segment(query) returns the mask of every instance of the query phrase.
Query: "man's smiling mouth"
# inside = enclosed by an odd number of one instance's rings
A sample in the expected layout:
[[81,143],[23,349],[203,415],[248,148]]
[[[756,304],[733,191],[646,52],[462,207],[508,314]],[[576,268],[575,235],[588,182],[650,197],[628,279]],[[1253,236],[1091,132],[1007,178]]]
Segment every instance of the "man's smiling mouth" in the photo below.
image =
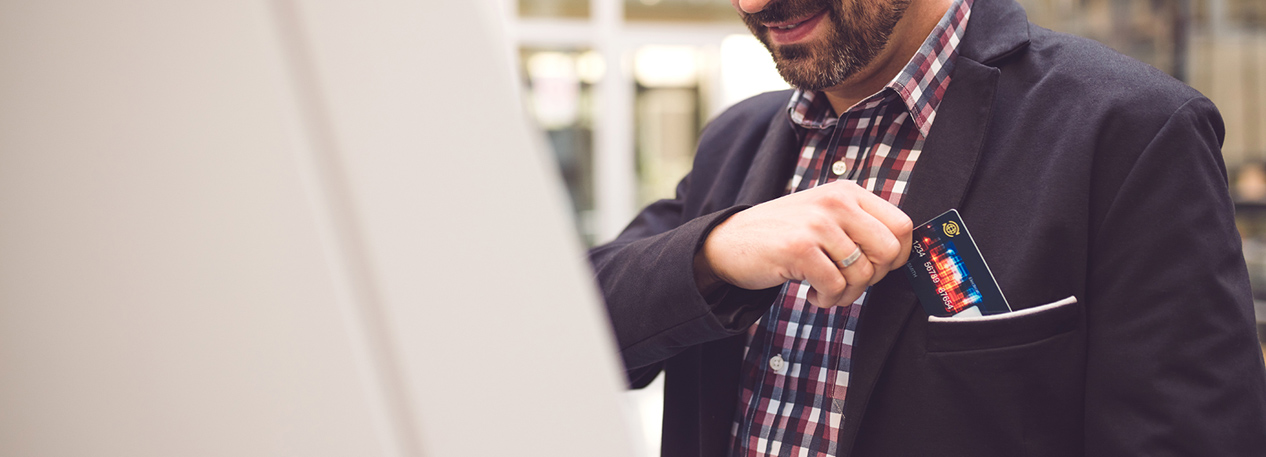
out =
[[782,30],[791,30],[796,28],[813,19],[824,12],[826,10],[822,10],[794,22],[778,23],[772,23],[764,24],[767,28]]

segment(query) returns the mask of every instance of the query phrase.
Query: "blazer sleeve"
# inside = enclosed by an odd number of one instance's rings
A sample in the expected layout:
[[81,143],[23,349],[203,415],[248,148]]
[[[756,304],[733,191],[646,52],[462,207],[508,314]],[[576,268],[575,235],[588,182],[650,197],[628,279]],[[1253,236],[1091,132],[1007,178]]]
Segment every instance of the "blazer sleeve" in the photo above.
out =
[[1172,114],[1121,179],[1097,231],[1092,232],[1087,286],[1087,368],[1085,384],[1086,450],[1087,456],[1257,456],[1266,455],[1266,371],[1255,335],[1252,300],[1220,150],[1224,127],[1214,105],[1200,96],[1188,101]]
[[749,206],[739,205],[689,219],[683,213],[684,201],[690,193],[691,175],[687,175],[678,185],[677,198],[658,201],[644,209],[613,242],[590,249],[589,257],[605,301],[623,361],[632,387],[641,387],[650,381],[659,370],[662,362],[689,347],[738,334],[756,321],[765,310],[753,303],[772,303],[776,289],[755,291],[725,285],[710,298],[700,295],[693,274],[693,258],[712,229],[731,215]]
[[725,285],[710,297],[701,296],[694,281],[693,266],[694,256],[712,229],[731,215],[750,207],[736,202],[752,172],[777,180],[780,175],[753,162],[772,130],[785,124],[786,104],[791,91],[764,93],[736,104],[712,121],[703,131],[691,171],[677,186],[675,198],[657,201],[643,210],[614,241],[591,249],[589,255],[632,386],[639,387],[654,378],[663,362],[690,347],[740,334],[763,315],[776,298],[779,287],[753,291]]

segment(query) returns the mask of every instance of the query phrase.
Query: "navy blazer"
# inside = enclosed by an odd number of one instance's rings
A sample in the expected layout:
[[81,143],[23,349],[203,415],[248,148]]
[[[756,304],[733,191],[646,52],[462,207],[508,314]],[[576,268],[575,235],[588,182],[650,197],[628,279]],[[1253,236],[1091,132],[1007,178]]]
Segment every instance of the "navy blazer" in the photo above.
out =
[[[919,306],[904,273],[894,272],[873,287],[859,322],[839,443],[842,455],[863,456],[1266,456],[1266,372],[1255,336],[1252,301],[1220,150],[1224,127],[1214,106],[1197,92],[1153,68],[1087,40],[1049,31],[1029,23],[1022,8],[1010,0],[976,0],[951,81],[913,174],[902,207],[916,224],[958,207],[1013,309],[1026,309],[1075,295],[1079,302],[997,321],[932,323]],[[666,371],[663,456],[726,456],[739,393],[739,374],[745,329],[769,309],[777,290],[723,289],[723,296],[702,298],[693,283],[692,258],[711,228],[735,211],[781,196],[793,171],[799,145],[786,111],[789,91],[757,95],[723,113],[704,130],[692,171],[679,185],[676,198],[646,207],[617,239],[590,252],[631,382],[635,388]]]

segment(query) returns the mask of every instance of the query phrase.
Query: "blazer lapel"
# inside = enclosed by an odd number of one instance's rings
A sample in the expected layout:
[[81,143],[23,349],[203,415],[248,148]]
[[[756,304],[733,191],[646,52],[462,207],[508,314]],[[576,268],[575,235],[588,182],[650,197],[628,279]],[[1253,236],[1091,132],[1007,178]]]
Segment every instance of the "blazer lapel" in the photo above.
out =
[[735,204],[746,205],[754,205],[783,196],[786,192],[786,187],[794,171],[800,144],[785,106],[772,118],[737,196]]
[[[981,64],[959,55],[951,83],[939,108],[932,128],[910,179],[909,188],[901,207],[917,225],[945,211],[960,206],[969,187],[986,136],[999,73],[998,69]],[[912,312],[917,308],[917,300],[904,273],[895,270],[871,288],[868,304],[862,310],[855,342],[845,409],[845,419],[840,431],[840,449],[852,449],[871,394],[889,353]]]

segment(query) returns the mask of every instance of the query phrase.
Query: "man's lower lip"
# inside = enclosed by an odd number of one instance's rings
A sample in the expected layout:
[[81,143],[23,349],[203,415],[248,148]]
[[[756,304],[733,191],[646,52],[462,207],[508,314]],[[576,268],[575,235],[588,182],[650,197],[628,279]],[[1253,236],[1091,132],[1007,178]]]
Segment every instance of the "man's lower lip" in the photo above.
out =
[[791,29],[781,29],[772,27],[768,27],[770,38],[776,44],[792,44],[807,37],[816,27],[827,13],[825,9],[806,20],[796,27]]

